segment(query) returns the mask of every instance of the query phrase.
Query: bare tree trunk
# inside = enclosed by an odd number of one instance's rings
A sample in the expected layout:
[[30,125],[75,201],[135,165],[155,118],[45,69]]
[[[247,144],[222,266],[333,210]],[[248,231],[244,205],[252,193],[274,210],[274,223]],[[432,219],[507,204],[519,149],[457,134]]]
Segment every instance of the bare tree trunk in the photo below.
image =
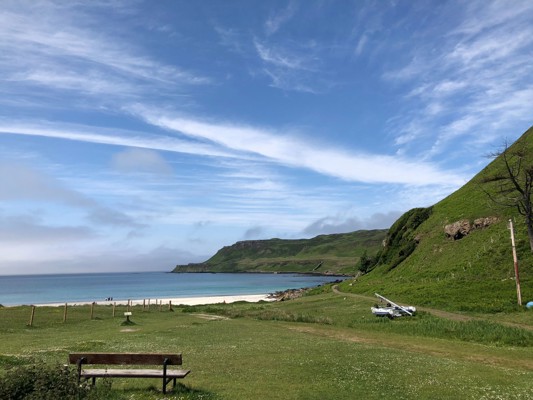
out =
[[531,252],[533,253],[533,222],[531,216],[526,216],[527,233],[528,235],[530,247]]
[[481,182],[494,184],[492,194],[490,190],[484,190],[491,201],[503,207],[514,208],[524,217],[530,246],[530,250],[533,254],[533,205],[531,199],[533,195],[533,164],[531,154],[524,145],[511,149],[506,141],[502,150],[491,155],[495,157],[501,157],[504,164],[505,171],[496,171],[494,174],[485,176]]

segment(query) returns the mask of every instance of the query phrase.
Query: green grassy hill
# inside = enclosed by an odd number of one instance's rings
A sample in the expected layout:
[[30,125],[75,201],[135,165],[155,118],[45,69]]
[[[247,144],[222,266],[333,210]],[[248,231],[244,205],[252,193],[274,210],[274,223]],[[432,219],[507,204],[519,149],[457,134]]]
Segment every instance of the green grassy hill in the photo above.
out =
[[[512,251],[508,220],[512,219],[515,227],[516,245],[518,255],[523,304],[533,300],[533,256],[530,249],[524,218],[515,209],[496,205],[485,192],[495,193],[496,185],[483,183],[483,178],[501,171],[504,165],[502,158],[498,157],[463,187],[430,208],[411,210],[399,219],[391,228],[387,237],[387,245],[376,258],[377,263],[370,272],[354,281],[343,283],[343,290],[368,294],[376,292],[404,302],[453,310],[498,312],[517,308],[517,300]],[[472,226],[475,220],[489,222],[488,226],[472,229],[466,236],[455,240],[445,234],[445,226],[460,221],[467,221]],[[533,166],[533,128],[530,128],[510,149],[522,148],[526,150],[522,163]]]
[[[486,192],[496,193],[498,183],[484,183],[484,178],[498,173],[504,169],[503,157],[498,157],[469,182],[451,195],[429,208],[416,208],[404,214],[387,230],[362,231],[335,235],[322,235],[312,239],[292,240],[277,239],[240,242],[222,249],[206,262],[198,264],[178,265],[173,272],[271,272],[322,273],[356,275],[361,266],[361,258],[366,259],[366,275],[342,283],[341,290],[365,294],[379,293],[401,301],[423,306],[463,311],[498,312],[518,309],[511,243],[508,222],[512,218],[515,227],[516,247],[518,255],[523,304],[533,300],[533,255],[530,249],[525,221],[515,208],[504,207],[492,202]],[[523,149],[523,165],[529,165],[533,170],[533,128],[529,128],[508,150]],[[455,223],[470,226],[470,232],[452,237],[446,234],[445,227]]]
[[373,256],[380,250],[387,231],[383,230],[372,230],[368,231],[358,231],[350,233],[327,235],[321,235],[311,239],[287,240],[279,239],[244,241],[239,242],[221,249],[212,257],[204,263],[181,265],[176,266],[173,272],[283,272],[306,273],[335,274],[355,274],[361,257],[366,255]]

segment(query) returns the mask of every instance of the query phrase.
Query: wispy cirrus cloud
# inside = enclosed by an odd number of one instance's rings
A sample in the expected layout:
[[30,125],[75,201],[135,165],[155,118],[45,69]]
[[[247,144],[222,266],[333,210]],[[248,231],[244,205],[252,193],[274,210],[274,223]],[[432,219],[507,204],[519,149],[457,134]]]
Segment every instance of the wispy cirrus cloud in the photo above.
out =
[[385,155],[349,152],[326,146],[322,143],[312,144],[307,140],[301,140],[297,136],[255,127],[225,123],[214,123],[162,113],[139,106],[135,108],[139,117],[158,127],[170,130],[201,140],[205,140],[218,145],[227,150],[260,156],[275,163],[296,168],[304,168],[322,174],[349,181],[376,183],[393,183],[417,185],[430,185],[435,184],[458,185],[464,182],[463,178],[450,172],[441,171],[433,165]]
[[32,123],[27,122],[9,121],[5,122],[0,119],[0,134],[31,136],[36,136],[92,143],[145,149],[160,150],[208,156],[231,157],[231,153],[217,148],[209,144],[187,141],[180,138],[119,129],[113,129],[87,125],[56,123],[43,120]]
[[416,142],[434,140],[424,157],[428,159],[445,152],[457,137],[466,136],[471,145],[470,152],[482,143],[490,143],[506,134],[501,129],[509,129],[510,120],[518,127],[531,122],[531,106],[533,99],[533,66],[531,56],[533,49],[533,28],[530,22],[533,18],[533,5],[529,2],[517,2],[511,8],[506,2],[490,1],[475,1],[470,3],[455,25],[453,23],[439,27],[444,31],[444,41],[438,51],[429,49],[431,43],[415,47],[409,63],[385,73],[384,78],[390,81],[416,84],[407,98],[411,109],[397,121],[401,125],[395,140],[398,146],[416,146]]
[[38,136],[151,150],[161,150],[210,157],[219,157],[231,159],[255,160],[293,168],[302,168],[323,175],[354,182],[381,183],[394,183],[410,185],[434,185],[457,186],[464,182],[464,178],[458,174],[439,170],[436,166],[429,163],[409,160],[401,157],[360,152],[349,152],[319,143],[314,144],[308,140],[303,140],[290,132],[276,131],[239,124],[205,122],[201,120],[169,114],[139,105],[130,107],[131,112],[155,127],[179,134],[182,138],[158,134],[136,136],[134,132],[123,132],[101,128],[76,125],[53,125],[47,126],[41,122],[40,126],[25,124],[0,124],[0,134],[25,135]]
[[100,95],[104,94],[113,98],[143,94],[154,90],[165,91],[189,85],[202,85],[212,83],[210,78],[176,66],[157,61],[144,51],[128,42],[118,40],[120,33],[108,27],[95,31],[94,27],[103,22],[94,18],[81,3],[32,2],[28,3],[13,2],[11,8],[8,3],[4,4],[0,18],[0,46],[2,50],[0,61],[4,91],[9,92],[12,85],[34,85],[54,90],[69,90],[79,94]]
[[297,5],[294,1],[290,1],[286,8],[278,11],[269,16],[265,22],[265,30],[267,35],[271,35],[276,33],[279,29],[293,17],[297,11]]
[[282,49],[269,46],[256,40],[254,43],[259,57],[266,63],[276,67],[292,70],[311,70],[310,64],[310,59],[301,54],[297,55],[294,51],[290,51],[286,49]]
[[274,44],[266,41],[262,41],[256,38],[254,41],[254,46],[262,66],[263,73],[270,78],[272,87],[284,90],[308,93],[317,93],[324,84],[321,77],[317,66],[319,57],[316,54],[316,50],[312,45],[298,44],[294,43]]
[[240,31],[234,28],[228,28],[217,25],[213,27],[219,38],[220,44],[224,47],[231,50],[233,52],[241,55],[245,55],[247,46],[243,43],[242,34]]

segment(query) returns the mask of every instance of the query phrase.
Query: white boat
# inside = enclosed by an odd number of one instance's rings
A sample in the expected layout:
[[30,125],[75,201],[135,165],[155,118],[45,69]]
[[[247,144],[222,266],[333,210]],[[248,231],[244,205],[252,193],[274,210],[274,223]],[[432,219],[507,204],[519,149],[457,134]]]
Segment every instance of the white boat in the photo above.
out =
[[379,317],[387,317],[391,319],[407,315],[411,316],[415,314],[416,310],[415,306],[401,306],[391,301],[376,293],[375,294],[376,296],[387,303],[386,306],[379,306],[371,307],[371,312],[375,315]]

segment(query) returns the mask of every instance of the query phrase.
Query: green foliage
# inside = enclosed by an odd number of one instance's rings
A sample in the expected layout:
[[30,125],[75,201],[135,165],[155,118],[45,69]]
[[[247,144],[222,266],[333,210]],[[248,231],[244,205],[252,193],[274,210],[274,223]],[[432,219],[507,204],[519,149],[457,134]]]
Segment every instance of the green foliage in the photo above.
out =
[[21,399],[30,400],[85,399],[89,399],[89,388],[85,386],[78,386],[77,381],[77,374],[74,369],[58,365],[32,364],[32,365],[16,367],[8,370],[4,377],[0,380],[0,398],[16,400]]
[[376,265],[377,261],[377,257],[372,257],[368,256],[366,250],[361,257],[359,263],[358,270],[363,274],[367,273]]
[[378,263],[383,264],[387,264],[389,271],[393,269],[409,256],[415,250],[417,242],[416,236],[416,229],[425,221],[429,218],[432,212],[432,207],[427,208],[416,208],[409,211],[402,215],[391,227],[387,236],[385,249],[381,253],[379,257]]
[[337,280],[339,281],[319,285],[312,288],[309,288],[304,291],[303,296],[311,296],[326,293],[330,293],[331,291],[332,285],[342,282],[342,280]]
[[29,360],[26,358],[14,356],[6,355],[1,355],[0,353],[0,367],[5,366],[15,366],[24,365],[29,363]]

